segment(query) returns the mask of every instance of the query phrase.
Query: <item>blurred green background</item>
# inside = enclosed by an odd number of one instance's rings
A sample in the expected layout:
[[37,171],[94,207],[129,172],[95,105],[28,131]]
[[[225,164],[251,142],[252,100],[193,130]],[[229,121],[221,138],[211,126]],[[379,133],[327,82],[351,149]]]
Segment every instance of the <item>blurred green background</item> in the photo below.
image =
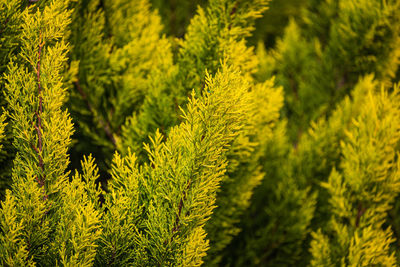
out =
[[[263,17],[258,20],[256,24],[256,29],[249,40],[249,44],[256,45],[259,40],[263,41],[267,47],[271,47],[274,45],[276,38],[282,35],[290,17],[297,18],[301,15],[301,7],[305,5],[306,1],[304,0],[272,0],[269,5],[269,9],[265,12]],[[205,6],[208,1],[206,0],[151,0],[153,7],[159,10],[160,16],[161,14],[165,27],[165,33],[170,36],[183,37],[186,29],[198,6]]]

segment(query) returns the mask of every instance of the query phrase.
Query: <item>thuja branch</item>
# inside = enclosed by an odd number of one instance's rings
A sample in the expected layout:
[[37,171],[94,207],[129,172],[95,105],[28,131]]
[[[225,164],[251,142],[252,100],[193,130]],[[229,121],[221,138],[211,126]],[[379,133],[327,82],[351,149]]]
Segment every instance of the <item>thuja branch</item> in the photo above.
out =
[[188,183],[188,184],[185,189],[183,193],[183,195],[181,199],[180,200],[178,207],[178,214],[176,215],[174,227],[172,230],[172,234],[171,241],[172,242],[175,235],[179,230],[180,220],[180,218],[184,202],[186,199],[187,191],[189,190],[190,186],[190,179]]
[[86,94],[81,87],[78,80],[74,84],[82,98],[86,103],[87,106],[89,110],[95,118],[99,123],[102,128],[103,128],[105,133],[114,146],[115,148],[116,146],[116,141],[112,132],[110,125],[108,121],[104,121],[100,116],[96,115],[95,109],[93,107],[89,101],[87,96]]
[[44,200],[49,196],[46,195],[44,187],[45,180],[44,169],[44,164],[42,154],[43,150],[42,129],[43,131],[42,123],[43,101],[43,97],[41,81],[40,76],[42,50],[44,46],[44,41],[41,41],[38,47],[38,59],[36,68],[36,72],[38,91],[38,96],[39,100],[38,109],[35,113],[37,119],[36,123],[34,127],[36,131],[38,140],[37,142],[37,146],[33,145],[32,146],[38,156],[38,161],[39,159],[38,165],[42,173],[39,177],[35,177],[40,187],[43,187]]
[[[35,113],[37,118],[37,125],[35,125],[35,128],[37,132],[38,138],[38,148],[41,153],[42,151],[42,136],[41,132],[42,128],[41,118],[43,109],[43,105],[42,88],[40,78],[41,57],[42,49],[44,45],[43,41],[40,45],[39,43],[38,59],[36,71],[38,88],[39,102],[39,104],[38,111]],[[40,157],[39,165],[42,171],[44,167],[42,158]]]
[[[188,183],[184,189],[182,198],[181,198],[179,203],[178,206],[178,212],[175,219],[174,227],[172,230],[172,234],[170,242],[172,242],[175,236],[178,232],[180,229],[180,219],[184,203],[187,197],[187,193],[190,188],[191,184],[191,178],[190,180],[189,178]],[[192,165],[191,173],[195,172],[194,171],[194,168]],[[197,156],[194,157],[197,158]]]
[[357,208],[357,215],[355,224],[357,228],[358,227],[359,227],[360,220],[363,215],[367,209],[368,208],[363,207],[363,206],[360,202]]

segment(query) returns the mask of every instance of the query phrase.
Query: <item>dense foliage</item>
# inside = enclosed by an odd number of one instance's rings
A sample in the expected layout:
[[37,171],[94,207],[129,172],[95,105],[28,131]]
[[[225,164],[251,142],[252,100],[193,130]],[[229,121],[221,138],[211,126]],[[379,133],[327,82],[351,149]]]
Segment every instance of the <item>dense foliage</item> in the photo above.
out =
[[257,0],[160,1],[156,0],[0,0],[0,266],[314,266],[400,266],[400,88],[396,83],[400,77],[400,0],[303,0],[299,1]]

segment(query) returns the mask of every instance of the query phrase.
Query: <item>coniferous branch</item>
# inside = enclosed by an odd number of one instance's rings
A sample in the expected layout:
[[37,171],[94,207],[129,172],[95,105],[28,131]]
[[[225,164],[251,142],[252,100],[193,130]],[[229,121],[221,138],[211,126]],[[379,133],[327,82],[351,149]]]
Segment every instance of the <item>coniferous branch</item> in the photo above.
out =
[[[15,138],[14,145],[18,152],[13,171],[13,193],[8,192],[8,197],[2,206],[2,212],[10,208],[17,210],[32,209],[32,214],[19,213],[15,215],[5,212],[2,222],[2,237],[13,236],[10,241],[3,243],[3,254],[2,263],[14,265],[10,262],[26,261],[27,265],[33,263],[33,259],[40,259],[45,248],[45,241],[50,230],[49,222],[45,219],[53,201],[46,198],[39,197],[43,193],[41,189],[45,190],[45,194],[54,193],[53,179],[41,186],[34,186],[35,181],[44,181],[44,175],[53,178],[56,173],[57,179],[63,177],[58,175],[58,165],[46,164],[48,157],[43,158],[44,150],[51,155],[51,136],[46,135],[46,130],[51,131],[48,126],[49,115],[54,115],[48,112],[57,108],[57,104],[46,102],[46,119],[43,118],[43,81],[47,89],[49,85],[57,87],[57,80],[53,81],[46,80],[45,83],[41,78],[41,72],[45,71],[47,78],[50,70],[57,72],[60,68],[60,63],[63,59],[62,52],[64,48],[60,45],[53,50],[46,48],[49,54],[55,53],[58,58],[52,62],[53,70],[40,68],[43,61],[43,47],[45,40],[57,39],[68,21],[66,12],[62,18],[66,21],[62,23],[57,19],[52,32],[46,27],[42,33],[40,23],[46,24],[53,15],[59,12],[60,7],[50,3],[50,7],[44,7],[43,14],[37,10],[28,15],[29,8],[24,15],[22,23],[22,46],[19,54],[21,65],[10,62],[9,67],[9,72],[5,77],[7,81],[6,88],[8,92],[6,98],[10,111]],[[12,216],[19,222],[27,221],[22,226],[24,230],[20,233],[13,233],[9,225],[7,216]],[[23,247],[23,254],[15,250],[15,246]],[[32,148],[32,144],[37,143],[39,148],[35,145],[37,152]],[[46,138],[47,147],[42,146],[45,142],[41,138]],[[47,55],[44,61],[49,65],[49,59]],[[34,150],[34,155],[30,153],[29,149]],[[35,99],[33,104],[28,100]],[[46,97],[50,96],[47,90]],[[58,101],[62,101],[62,95]],[[26,203],[26,199],[32,200]],[[37,122],[34,121],[35,114]],[[68,123],[66,129],[68,134]]]
[[[354,102],[349,99],[339,104],[341,112],[332,108],[352,89],[358,80],[358,76],[373,72],[382,80],[388,81],[397,67],[398,50],[396,47],[399,40],[397,35],[392,34],[399,27],[398,18],[398,2],[391,2],[383,6],[377,1],[308,1],[305,13],[295,21],[289,24],[282,39],[276,43],[276,49],[272,51],[265,51],[262,44],[257,51],[261,62],[260,71],[257,76],[261,81],[272,75],[277,74],[277,83],[285,88],[285,113],[289,117],[288,132],[290,140],[285,141],[280,137],[276,137],[276,142],[269,145],[268,151],[277,154],[266,158],[270,161],[265,163],[270,173],[276,173],[269,180],[268,175],[253,199],[255,206],[245,222],[247,231],[237,242],[243,243],[247,238],[248,252],[244,253],[241,246],[237,251],[239,259],[248,259],[238,264],[245,264],[250,260],[259,265],[260,255],[264,254],[266,261],[262,264],[292,264],[306,258],[307,243],[294,240],[304,240],[304,235],[300,238],[303,229],[290,232],[297,226],[304,224],[303,218],[310,215],[306,231],[314,230],[329,219],[328,194],[317,185],[322,181],[326,181],[333,166],[337,166],[340,161],[340,148],[337,144],[345,137],[344,133],[353,118],[358,115],[362,93],[353,94]],[[305,200],[283,191],[282,185],[276,185],[276,180],[288,180],[289,176],[298,189],[292,192],[302,191],[311,186],[313,191],[318,193],[316,212],[311,209],[305,210],[306,205],[301,205]],[[260,208],[266,206],[270,207],[262,220],[252,220]],[[280,210],[288,210],[279,204],[303,211],[295,214],[288,213],[283,217]],[[275,244],[276,249],[267,250],[266,243]],[[295,259],[298,254],[288,247],[292,246],[303,255]],[[325,103],[320,110],[311,107],[317,107],[318,103]],[[278,231],[271,225],[276,218]],[[307,130],[309,121],[317,121],[311,124],[311,129]],[[278,242],[289,242],[284,246],[280,246]],[[280,163],[276,163],[277,156],[281,158]],[[325,94],[325,89],[334,92]],[[291,141],[296,144],[293,150]],[[267,196],[276,195],[276,199]],[[287,218],[287,225],[282,218]],[[294,237],[289,240],[285,237]],[[290,170],[286,172],[281,169]]]
[[[86,180],[86,186],[78,175],[69,183],[66,169],[69,161],[67,152],[72,132],[72,124],[67,112],[62,110],[62,105],[66,99],[66,92],[63,86],[61,75],[66,58],[67,47],[64,40],[70,20],[69,1],[52,1],[39,8],[33,6],[27,9],[22,21],[21,50],[16,61],[21,63],[10,62],[8,72],[5,76],[8,106],[14,134],[14,145],[18,152],[14,162],[12,191],[8,190],[0,212],[0,261],[2,265],[13,266],[32,266],[36,265],[55,266],[60,264],[72,266],[82,265],[90,265],[94,258],[97,239],[99,235],[99,213],[94,209],[95,205],[87,195],[86,191],[93,182]],[[45,189],[45,198],[42,197]]]
[[[164,144],[162,135],[158,133],[150,146],[146,146],[151,162],[138,168],[135,155],[130,154],[123,158],[116,154],[114,159],[113,178],[110,185],[110,194],[106,196],[107,213],[104,227],[106,235],[102,239],[100,258],[106,259],[114,265],[131,263],[153,265],[200,265],[207,248],[203,226],[213,211],[217,187],[225,172],[227,146],[243,131],[244,121],[251,106],[248,93],[249,85],[245,79],[231,68],[223,65],[223,71],[214,78],[208,78],[203,97],[198,100],[192,96],[186,111],[183,111],[183,121],[179,126],[173,127]],[[126,202],[128,196],[136,201]],[[126,240],[124,244],[112,240]],[[136,210],[133,214],[126,210]],[[130,247],[133,249],[129,252],[125,250]]]
[[230,258],[229,254],[224,255],[224,249],[241,230],[239,223],[242,215],[250,205],[250,201],[254,188],[258,185],[264,177],[264,173],[261,169],[261,165],[264,145],[272,136],[272,132],[279,117],[279,111],[283,104],[283,100],[281,88],[274,88],[274,81],[270,80],[262,84],[258,84],[252,85],[251,93],[252,97],[252,109],[249,113],[244,132],[232,145],[228,153],[228,158],[229,162],[227,174],[221,182],[221,189],[218,191],[216,203],[217,207],[206,227],[207,234],[210,241],[210,249],[207,254],[205,265],[210,266],[217,266],[224,257]]
[[383,5],[380,1],[321,1],[308,0],[303,11],[303,16],[296,21],[291,21],[285,30],[283,37],[276,42],[276,48],[265,54],[262,77],[266,78],[276,74],[278,85],[282,85],[285,90],[285,100],[289,123],[288,133],[292,141],[296,143],[300,134],[306,132],[310,123],[322,116],[330,115],[329,111],[346,95],[350,93],[351,89],[355,86],[360,76],[374,73],[377,78],[389,84],[394,77],[397,69],[399,56],[398,47],[400,39],[396,33],[400,30],[399,13],[400,5],[396,0]]
[[[154,76],[159,74],[165,75],[172,71],[172,55],[169,42],[165,37],[161,35],[162,27],[158,13],[151,10],[148,0],[127,1],[123,0],[107,2],[100,9],[97,0],[92,0],[85,4],[77,3],[72,28],[71,42],[75,45],[71,58],[74,62],[79,60],[79,69],[78,78],[75,82],[75,88],[70,101],[73,116],[80,117],[78,123],[79,134],[87,139],[88,143],[100,148],[100,152],[92,151],[97,158],[109,165],[111,159],[105,155],[111,155],[119,138],[121,125],[125,122],[125,118],[140,109],[144,97],[152,84],[158,82]],[[86,145],[81,142],[75,149],[80,152]],[[87,105],[88,109],[81,109],[82,105]],[[82,33],[82,24],[86,25]]]
[[[5,22],[0,25],[1,30],[0,39],[0,107],[7,110],[7,104],[5,98],[4,82],[3,78],[9,61],[12,57],[14,61],[17,60],[14,55],[19,51],[20,45],[19,37],[21,32],[21,22],[25,12],[23,9],[23,1],[14,1],[2,0],[0,3],[0,22]],[[10,188],[11,180],[11,176],[12,162],[15,157],[15,151],[12,145],[12,134],[11,125],[9,122],[5,130],[5,137],[3,141],[3,149],[0,153],[0,199],[4,200],[5,189]]]
[[[110,132],[105,132],[104,124],[105,118],[101,102],[105,87],[109,88],[109,72],[108,53],[111,49],[111,44],[103,41],[105,23],[105,19],[103,11],[98,9],[99,1],[93,0],[86,3],[78,2],[74,5],[74,11],[72,15],[71,35],[70,40],[74,48],[71,52],[71,65],[77,62],[79,70],[77,76],[73,82],[74,86],[69,100],[69,104],[73,117],[79,114],[81,119],[77,120],[78,132],[85,136],[91,136],[95,144],[100,144],[110,150],[114,149],[113,141],[115,137],[110,138]],[[86,28],[81,26],[86,24]],[[83,105],[87,109],[82,109]],[[92,152],[98,154],[94,151]]]
[[56,229],[55,240],[54,245],[59,248],[58,254],[60,263],[66,266],[93,266],[98,246],[98,241],[102,232],[101,225],[101,212],[104,212],[99,206],[99,197],[101,190],[94,184],[98,177],[97,170],[91,157],[87,157],[82,162],[82,175],[76,173],[70,182],[66,184],[62,191],[63,196],[60,211],[61,216]]
[[[42,146],[42,125],[41,118],[43,109],[43,105],[42,88],[40,78],[41,55],[43,47],[45,43],[41,39],[41,34],[40,32],[39,38],[39,42],[41,42],[38,46],[38,56],[36,70],[37,81],[38,93],[38,111],[35,112],[37,123],[34,127],[36,131],[37,135],[37,138],[38,146],[33,145],[33,147],[39,159],[38,165],[42,172],[44,173],[44,166],[43,159],[41,155],[43,151]],[[43,187],[45,182],[45,176],[40,175],[42,176],[37,177],[37,181],[40,187]],[[48,198],[45,192],[44,193],[44,198]]]
[[[197,94],[201,94],[204,87],[204,79],[206,70],[212,73],[219,69],[221,60],[228,58],[228,63],[238,67],[243,71],[243,75],[249,75],[254,72],[258,61],[252,56],[252,49],[246,47],[244,38],[248,36],[253,28],[254,20],[259,17],[266,8],[267,0],[246,1],[214,0],[210,2],[205,9],[199,7],[196,15],[191,22],[184,39],[179,41],[179,48],[176,64],[179,71],[153,77],[159,79],[150,90],[140,111],[127,120],[122,130],[119,150],[124,152],[128,146],[137,151],[142,150],[143,144],[149,142],[149,136],[153,136],[157,129],[163,129],[167,134],[169,128],[179,123],[181,114],[177,106],[184,106],[192,89],[195,88]],[[138,156],[139,160],[146,161],[146,154],[142,152]],[[230,13],[237,5],[237,12]]]
[[[365,100],[365,91],[373,89],[376,85],[371,75],[360,81],[358,85],[354,88],[351,97],[347,97],[341,101],[328,119],[323,118],[313,123],[307,134],[304,134],[296,148],[286,139],[286,128],[280,128],[273,139],[267,145],[265,153],[264,170],[268,174],[262,184],[255,192],[254,205],[246,215],[244,222],[244,234],[234,243],[244,240],[246,245],[238,244],[239,259],[236,259],[238,265],[248,264],[250,261],[254,264],[293,264],[302,259],[307,247],[303,242],[312,229],[310,227],[311,219],[315,220],[312,226],[317,228],[327,222],[328,200],[326,192],[317,187],[313,189],[314,192],[319,191],[317,200],[315,194],[310,194],[310,188],[319,183],[324,175],[328,177],[333,167],[337,167],[340,161],[340,141],[345,137],[345,133],[354,118],[358,116]],[[267,212],[259,213],[259,207],[269,202]],[[291,212],[290,210],[298,210],[301,212]],[[248,234],[253,228],[254,234]],[[243,250],[247,251],[243,257]],[[282,244],[287,244],[283,249]]]
[[[120,150],[124,151],[128,147],[140,151],[141,144],[147,139],[147,134],[155,131],[156,126],[168,133],[168,128],[179,122],[176,106],[185,103],[179,99],[184,99],[191,88],[202,88],[196,91],[199,95],[205,87],[201,77],[205,67],[214,72],[219,66],[219,58],[226,56],[229,63],[242,69],[244,74],[251,81],[250,74],[255,72],[257,60],[254,56],[251,48],[247,48],[243,39],[251,28],[254,19],[258,17],[265,8],[266,0],[250,4],[246,2],[213,1],[205,11],[199,7],[199,13],[194,19],[184,40],[181,44],[177,63],[180,71],[175,76],[171,76],[174,80],[167,82],[168,87],[162,86],[157,88],[148,95],[143,106],[143,110],[136,116],[129,120],[123,129]],[[248,206],[252,190],[259,182],[263,176],[257,167],[257,157],[254,157],[252,162],[247,162],[251,152],[263,134],[260,130],[260,136],[256,136],[251,128],[264,123],[262,120],[273,121],[272,117],[278,118],[270,113],[260,121],[253,121],[249,122],[247,134],[243,134],[241,141],[233,145],[232,162],[239,161],[239,163],[232,164],[230,176],[223,180],[231,180],[232,182],[223,185],[223,190],[230,193],[219,196],[224,199],[217,203],[222,207],[216,211],[222,213],[215,218],[215,222],[210,224],[208,230],[212,231],[213,235],[209,235],[212,239],[213,244],[218,244],[213,251],[215,255],[224,248],[237,233],[239,229],[235,226],[241,213]],[[235,174],[235,166],[242,166],[247,164],[251,166],[246,174]],[[277,101],[272,97],[265,102],[258,103],[261,108],[269,101]],[[231,201],[232,197],[238,194],[238,201]],[[213,255],[208,261],[218,261]],[[139,159],[145,160],[146,155],[142,153],[143,157],[139,155]],[[235,214],[233,218],[227,218],[228,214]],[[172,91],[167,90],[171,85],[175,89]],[[259,110],[254,109],[254,114],[260,114]],[[243,189],[240,193],[236,192],[239,188]],[[279,99],[278,94],[272,93]],[[263,130],[268,131],[269,126]],[[184,72],[190,69],[190,73]],[[213,60],[209,60],[210,55]]]
[[[390,94],[386,89],[379,89],[375,86],[366,91],[365,103],[361,109],[360,115],[354,120],[341,144],[342,160],[338,170],[333,169],[328,181],[321,185],[328,190],[331,197],[329,202],[332,208],[331,221],[313,235],[314,240],[311,244],[311,251],[313,258],[311,262],[312,266],[318,266],[323,262],[329,262],[333,264],[344,262],[352,266],[378,264],[389,266],[396,266],[395,256],[390,250],[390,245],[394,240],[390,227],[385,227],[387,214],[400,190],[399,160],[396,150],[400,141],[400,130],[398,121],[400,109],[399,102],[399,89],[397,85]],[[318,244],[318,240],[324,240],[323,244]]]
[[[151,168],[146,168],[151,172],[159,176],[158,169],[164,164],[161,155],[170,155],[174,157],[184,158],[187,152],[187,162],[191,167],[186,170],[182,168],[183,174],[187,172],[187,178],[184,176],[180,179],[180,169],[185,166],[179,164],[174,167],[175,163],[166,160],[166,164],[174,164],[170,166],[176,169],[177,187],[178,191],[171,196],[176,200],[172,202],[174,212],[165,211],[165,219],[171,222],[169,229],[166,233],[168,238],[160,238],[156,236],[151,243],[157,243],[165,246],[164,252],[160,251],[156,253],[161,256],[157,256],[159,264],[163,265],[171,260],[194,265],[200,264],[201,260],[206,244],[202,238],[197,241],[192,239],[186,246],[197,246],[198,250],[194,255],[188,254],[189,250],[177,251],[173,252],[175,247],[179,248],[179,244],[183,242],[193,234],[202,236],[201,231],[206,219],[210,214],[212,207],[205,203],[212,204],[215,200],[216,187],[223,174],[226,164],[219,165],[217,159],[209,158],[211,151],[219,151],[219,145],[211,145],[215,142],[224,137],[214,136],[214,131],[218,129],[218,117],[233,116],[235,113],[235,108],[239,108],[250,99],[244,94],[240,100],[234,95],[230,96],[233,105],[230,109],[224,106],[224,102],[220,102],[219,95],[223,89],[226,94],[232,94],[226,86],[230,86],[233,94],[235,90],[246,90],[249,86],[243,78],[226,83],[230,78],[223,77],[229,73],[225,66],[225,71],[217,75],[214,82],[209,84],[206,88],[207,90],[204,96],[210,99],[207,106],[202,107],[202,102],[198,102],[193,99],[190,102],[187,112],[183,111],[184,117],[188,124],[177,128],[173,128],[166,142],[165,152],[160,140],[161,136],[153,143],[154,149],[147,148],[152,154],[150,164],[154,165],[155,169]],[[164,220],[155,219],[157,210],[162,214],[164,213],[160,207],[153,207],[156,209],[150,209],[149,223],[149,229],[158,229],[158,231],[162,231],[156,221],[160,222]],[[184,134],[188,136],[189,143],[183,144],[182,156],[174,155],[178,152],[180,148],[176,146],[177,138],[180,134]],[[199,114],[204,114],[200,121],[200,128],[195,124],[198,120],[195,107],[199,105]],[[170,180],[160,179],[162,176],[153,181],[163,185]],[[175,186],[164,185],[172,189],[169,189],[171,193],[175,191]],[[161,191],[160,199],[154,202],[164,202]],[[180,130],[186,128],[188,132],[181,133]],[[181,253],[185,253],[183,259],[179,259]],[[224,143],[229,140],[234,140],[232,136],[227,139]],[[242,106],[249,109],[252,104],[248,103],[249,106]],[[243,130],[243,123],[238,129]],[[196,159],[203,160],[203,163],[197,161]],[[243,112],[243,119],[247,116]],[[213,117],[216,122],[211,122]],[[211,186],[208,190],[207,185]],[[167,177],[171,175],[166,173]],[[205,126],[201,126],[204,122]]]
[[[23,3],[20,1],[10,1],[2,0],[0,3],[0,25],[1,41],[0,46],[1,50],[0,59],[0,73],[3,75],[10,58],[13,54],[13,51],[18,50],[18,46],[19,42],[18,38],[20,30],[21,21],[25,11],[21,10]],[[1,95],[0,98],[3,99],[3,95]],[[2,106],[4,104],[2,100],[1,102]]]

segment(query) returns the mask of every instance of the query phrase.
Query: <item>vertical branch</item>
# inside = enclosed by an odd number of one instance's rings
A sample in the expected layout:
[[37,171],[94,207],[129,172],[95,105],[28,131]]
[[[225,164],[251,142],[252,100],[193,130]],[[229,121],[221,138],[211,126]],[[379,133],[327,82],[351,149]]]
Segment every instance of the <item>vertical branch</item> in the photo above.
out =
[[[183,195],[178,205],[178,212],[176,215],[173,229],[172,230],[172,235],[170,241],[172,243],[175,237],[180,229],[180,217],[181,215],[184,202],[186,199],[187,191],[189,190],[191,183],[191,179],[190,181],[189,179],[188,184],[183,192]],[[162,260],[158,265],[159,267],[162,266],[161,264],[164,260],[167,255],[164,253]],[[168,240],[164,240],[164,245],[167,245]]]
[[[42,132],[42,120],[43,104],[42,87],[40,79],[41,58],[42,54],[42,50],[44,45],[44,41],[41,41],[41,34],[40,37],[40,43],[38,47],[38,59],[36,69],[36,73],[38,90],[38,94],[39,102],[38,109],[35,113],[37,120],[36,124],[34,126],[37,134],[38,140],[37,146],[33,145],[32,146],[38,156],[39,161],[38,165],[41,171],[44,173],[44,164],[42,154],[43,149]],[[43,188],[44,199],[47,199],[48,196],[46,195],[44,186],[45,182],[45,176],[46,175],[42,174],[38,177],[36,177],[36,181],[38,182],[39,186]]]
[[183,197],[180,200],[178,207],[178,213],[176,216],[174,227],[172,230],[171,242],[172,242],[174,237],[175,233],[179,231],[180,227],[180,218],[184,202],[186,199],[186,195],[188,190],[189,190],[191,182],[190,183],[190,179],[188,183],[188,184],[185,189],[183,193]]
[[366,209],[361,203],[359,203],[357,209],[357,215],[355,225],[357,227],[359,227],[360,220],[364,213],[365,213]]

